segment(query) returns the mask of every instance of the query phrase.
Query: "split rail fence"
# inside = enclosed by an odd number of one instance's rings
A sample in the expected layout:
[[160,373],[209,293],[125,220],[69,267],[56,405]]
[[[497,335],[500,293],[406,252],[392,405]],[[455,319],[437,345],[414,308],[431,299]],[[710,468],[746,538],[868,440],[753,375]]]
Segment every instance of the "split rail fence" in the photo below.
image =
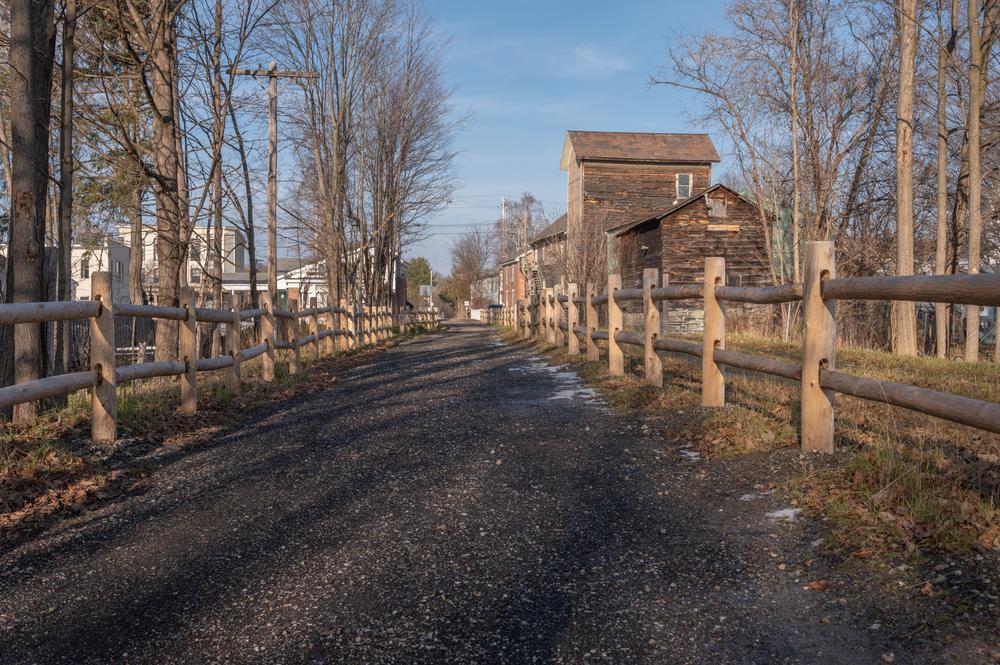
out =
[[[624,376],[623,345],[643,348],[645,382],[661,387],[663,379],[661,351],[701,358],[702,405],[710,408],[725,406],[725,378],[722,365],[801,382],[800,443],[804,451],[834,452],[835,393],[900,407],[1000,434],[1000,404],[919,387],[847,374],[836,370],[836,305],[838,300],[894,300],[984,306],[1000,306],[1000,276],[992,274],[837,278],[833,242],[806,242],[804,283],[767,287],[726,287],[724,258],[707,257],[702,284],[660,284],[658,269],[644,269],[642,288],[622,288],[621,275],[609,275],[606,295],[596,295],[594,284],[588,284],[584,295],[571,283],[563,294],[558,287],[545,290],[541,302],[503,309],[496,322],[516,327],[523,338],[540,338],[555,346],[566,346],[570,356],[585,353],[588,360],[599,361],[599,341],[606,341],[610,375]],[[722,303],[776,304],[801,301],[803,316],[802,356],[799,364],[725,349],[726,315]],[[660,302],[694,299],[704,301],[703,338],[701,342],[660,337]],[[622,304],[631,301],[642,301],[645,328],[642,333],[624,330]],[[598,310],[607,306],[608,331],[598,329]]]
[[[114,441],[117,437],[117,384],[143,379],[180,376],[180,412],[196,413],[198,400],[197,372],[225,371],[224,380],[227,390],[241,390],[241,364],[261,356],[261,378],[265,383],[274,381],[277,350],[288,350],[289,374],[302,371],[302,348],[312,347],[316,359],[349,350],[380,343],[392,336],[397,325],[403,334],[416,327],[437,327],[438,314],[427,311],[394,312],[390,307],[351,306],[343,298],[337,306],[298,310],[294,305],[287,311],[271,305],[269,293],[260,293],[261,306],[253,310],[196,308],[195,293],[189,286],[182,289],[178,306],[114,304],[111,275],[107,272],[92,273],[92,300],[0,304],[0,325],[30,324],[53,321],[90,320],[90,370],[63,374],[0,388],[0,408],[47,399],[91,388],[92,392],[91,436],[94,441]],[[115,317],[131,317],[179,321],[179,351],[177,359],[116,366]],[[198,323],[225,324],[225,354],[207,358],[199,358]],[[242,347],[243,321],[259,322],[257,345]],[[303,320],[310,331],[303,335]],[[280,318],[288,325],[277,325]]]

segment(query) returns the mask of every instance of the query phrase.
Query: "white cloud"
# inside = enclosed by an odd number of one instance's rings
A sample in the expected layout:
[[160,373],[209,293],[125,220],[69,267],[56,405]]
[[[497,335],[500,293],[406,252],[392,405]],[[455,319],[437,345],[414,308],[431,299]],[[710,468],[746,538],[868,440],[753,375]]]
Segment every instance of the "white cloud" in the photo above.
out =
[[600,47],[593,45],[573,46],[568,54],[563,55],[565,62],[564,72],[574,76],[607,76],[631,70],[632,65],[626,58],[603,51]]

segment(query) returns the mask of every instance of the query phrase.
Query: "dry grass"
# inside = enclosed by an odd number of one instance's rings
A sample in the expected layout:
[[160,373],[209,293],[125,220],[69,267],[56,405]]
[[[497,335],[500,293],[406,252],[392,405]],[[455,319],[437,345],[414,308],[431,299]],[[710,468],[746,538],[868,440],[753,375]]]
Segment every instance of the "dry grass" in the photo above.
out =
[[[845,464],[799,477],[789,488],[808,512],[833,520],[832,543],[859,557],[892,551],[910,552],[921,551],[955,552],[1000,548],[1000,436],[957,425],[915,412],[844,396],[837,396],[836,446],[849,453]],[[600,390],[612,406],[632,413],[668,416],[670,438],[695,443],[706,456],[731,456],[798,447],[799,389],[797,383],[732,371],[727,379],[727,408],[706,410],[700,407],[700,366],[686,359],[664,358],[664,389],[657,389],[641,383],[642,362],[637,350],[626,346],[626,377],[608,377],[606,362],[584,363],[560,354],[558,360],[572,363],[583,378]],[[838,369],[854,374],[895,381],[995,402],[1000,401],[1000,368],[989,361],[973,365],[933,358],[899,358],[883,352],[843,347],[838,350]],[[727,339],[727,349],[797,361],[800,355],[799,344],[735,334]]]

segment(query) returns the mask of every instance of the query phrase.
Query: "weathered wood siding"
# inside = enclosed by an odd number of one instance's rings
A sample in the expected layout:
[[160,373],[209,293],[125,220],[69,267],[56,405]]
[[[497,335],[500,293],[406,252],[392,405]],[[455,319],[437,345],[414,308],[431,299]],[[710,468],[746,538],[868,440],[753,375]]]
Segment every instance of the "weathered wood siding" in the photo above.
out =
[[766,243],[757,209],[742,198],[721,188],[712,193],[712,198],[725,199],[727,213],[725,218],[710,218],[704,196],[665,218],[661,225],[661,270],[668,275],[671,283],[693,283],[702,281],[705,256],[720,256],[726,259],[727,284],[734,286],[765,286],[770,284],[770,274],[767,261]]
[[[624,285],[633,286],[640,281],[643,268],[659,268],[672,284],[703,282],[705,257],[722,255],[726,260],[727,284],[735,286],[765,286],[771,283],[767,260],[766,243],[756,207],[723,189],[718,189],[710,196],[725,201],[726,217],[710,218],[708,206],[703,197],[660,220],[652,221],[634,228],[619,237],[619,261]],[[672,335],[696,334],[701,331],[702,319],[701,303],[676,302],[669,304],[663,324],[666,333]],[[736,316],[750,316],[763,308],[754,306],[726,306]]]
[[[606,229],[647,216],[653,216],[674,205],[677,199],[676,175],[689,172],[692,176],[692,193],[706,189],[711,185],[711,165],[676,165],[594,162],[586,162],[583,167],[582,189],[580,193],[582,223],[594,224]],[[572,183],[572,167],[569,177]],[[569,205],[572,210],[572,197]]]
[[579,229],[583,213],[583,186],[585,166],[574,158],[570,163],[568,169],[567,188],[567,234],[572,235]]

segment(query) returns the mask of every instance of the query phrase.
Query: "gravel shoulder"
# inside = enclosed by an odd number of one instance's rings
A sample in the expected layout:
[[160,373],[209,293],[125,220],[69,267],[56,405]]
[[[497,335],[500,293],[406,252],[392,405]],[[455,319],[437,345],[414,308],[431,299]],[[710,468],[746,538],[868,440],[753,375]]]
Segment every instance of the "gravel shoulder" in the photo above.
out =
[[761,484],[788,464],[758,460],[706,461],[610,409],[573,375],[522,349],[503,345],[488,327],[453,322],[445,332],[414,339],[380,353],[320,390],[247,414],[242,425],[156,469],[145,490],[0,551],[0,661],[12,663],[198,662],[505,663],[885,663],[992,662],[987,636],[927,641],[927,619],[900,594],[878,593],[875,581],[858,582],[820,552],[821,525],[795,515],[784,499]]

